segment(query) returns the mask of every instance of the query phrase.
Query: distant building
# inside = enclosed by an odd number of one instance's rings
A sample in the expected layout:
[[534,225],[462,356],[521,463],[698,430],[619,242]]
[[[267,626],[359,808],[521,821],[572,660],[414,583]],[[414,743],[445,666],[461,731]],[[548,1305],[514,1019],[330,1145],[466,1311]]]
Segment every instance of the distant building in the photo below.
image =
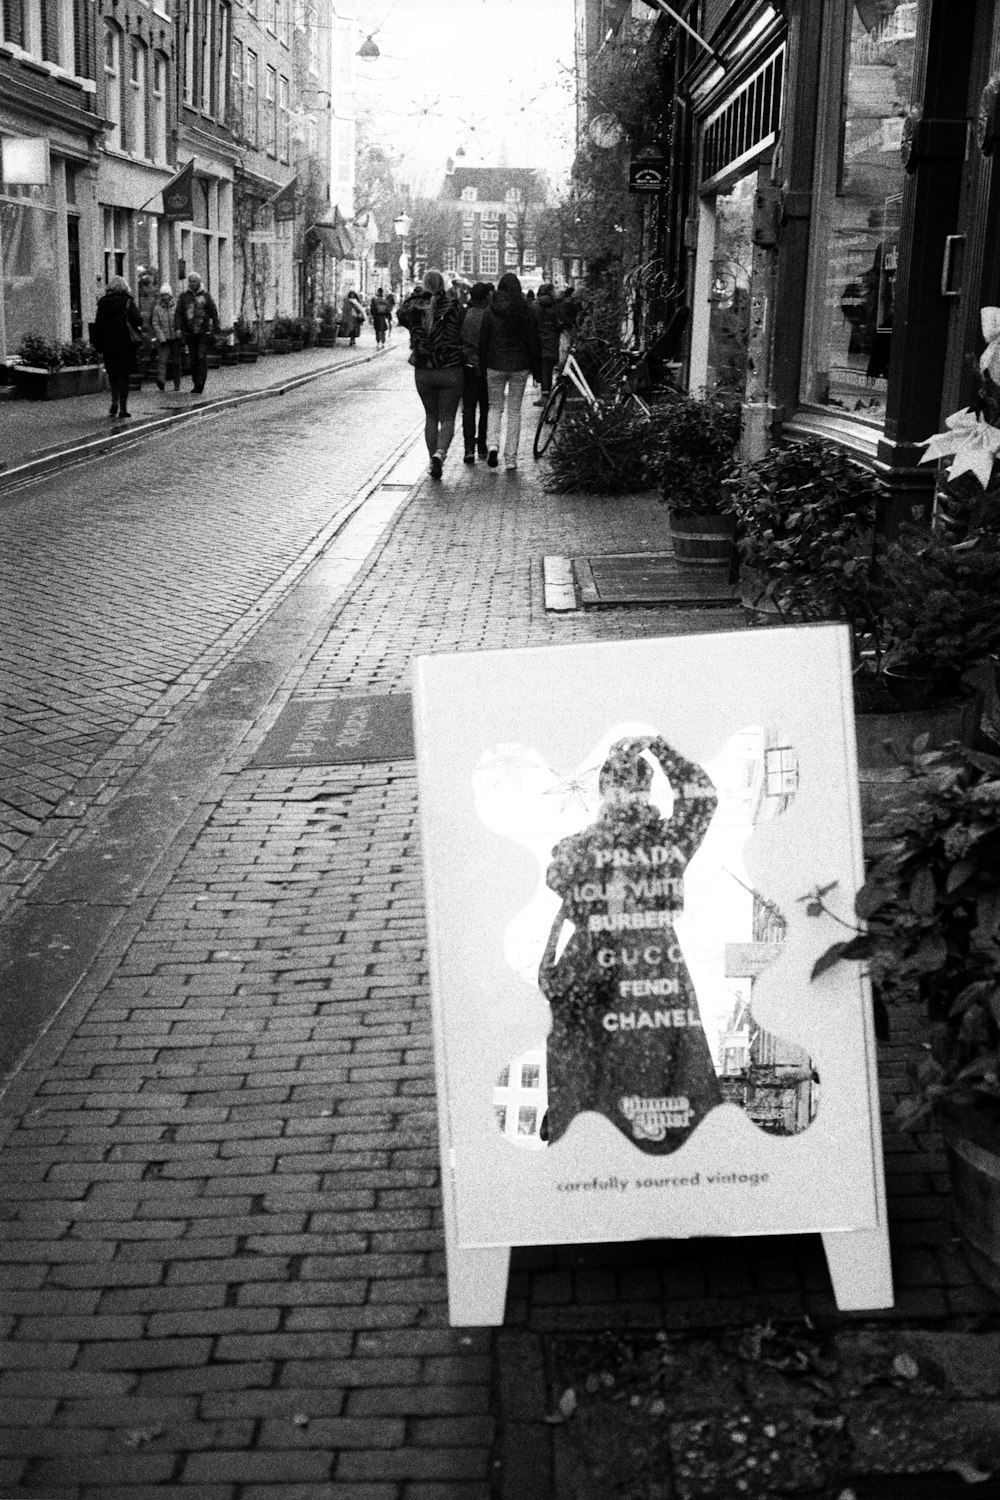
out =
[[495,281],[507,270],[520,276],[536,271],[535,217],[544,202],[544,191],[538,173],[531,168],[458,166],[450,168],[439,196],[440,201],[457,204],[458,212],[453,242],[444,246],[442,270],[448,275],[459,275],[470,280]]

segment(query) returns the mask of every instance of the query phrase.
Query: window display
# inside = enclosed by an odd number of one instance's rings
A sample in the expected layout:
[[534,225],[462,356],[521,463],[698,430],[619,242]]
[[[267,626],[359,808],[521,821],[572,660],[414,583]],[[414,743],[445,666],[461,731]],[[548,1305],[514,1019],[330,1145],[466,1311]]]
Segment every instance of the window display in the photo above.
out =
[[904,176],[900,155],[903,121],[910,103],[918,5],[894,0],[844,0],[840,27],[834,10],[825,75],[828,85],[818,143],[812,270],[813,299],[803,400],[849,412],[881,426],[884,419]]

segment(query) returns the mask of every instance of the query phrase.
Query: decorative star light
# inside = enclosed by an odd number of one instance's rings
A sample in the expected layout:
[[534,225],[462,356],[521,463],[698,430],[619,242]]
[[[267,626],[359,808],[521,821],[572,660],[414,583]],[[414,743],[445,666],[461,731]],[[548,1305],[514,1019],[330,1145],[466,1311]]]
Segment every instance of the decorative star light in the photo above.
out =
[[[988,487],[995,460],[1000,453],[1000,431],[969,408],[965,408],[946,418],[946,431],[937,434],[919,444],[926,450],[920,461],[927,462],[953,455],[953,460],[948,470],[948,478],[953,481],[966,472],[973,473],[984,489]],[[988,309],[999,313],[1000,309]]]
[[568,777],[558,782],[546,791],[545,795],[560,797],[560,812],[566,812],[569,808],[577,805],[585,810],[589,808],[596,792],[599,767],[594,766],[575,776]]
[[505,744],[497,747],[496,751],[484,753],[480,761],[480,769],[492,776],[491,786],[496,789],[508,782],[514,787],[521,787],[524,773],[538,773],[541,762],[536,755],[517,744]]
[[980,369],[983,374],[989,374],[994,381],[1000,384],[1000,307],[986,306],[981,309],[981,318],[982,334],[988,345],[980,358]]

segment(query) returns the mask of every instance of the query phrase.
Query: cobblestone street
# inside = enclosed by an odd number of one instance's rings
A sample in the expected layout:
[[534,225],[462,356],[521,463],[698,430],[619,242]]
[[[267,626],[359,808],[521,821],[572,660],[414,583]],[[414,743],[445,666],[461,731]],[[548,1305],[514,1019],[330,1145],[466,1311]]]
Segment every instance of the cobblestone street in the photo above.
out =
[[[281,398],[219,414],[19,491],[3,502],[2,585],[9,603],[5,647],[6,953],[20,993],[45,999],[30,1027],[10,1013],[25,1054],[2,1102],[4,1200],[0,1484],[2,1500],[486,1500],[605,1500],[585,1487],[571,1429],[546,1420],[561,1386],[581,1382],[579,1343],[611,1331],[748,1327],[773,1319],[838,1321],[817,1236],[542,1248],[515,1252],[504,1330],[448,1328],[415,773],[411,760],[266,769],[252,760],[288,699],[406,692],[416,654],[743,628],[740,608],[545,612],[543,556],[665,549],[663,511],[654,497],[547,496],[525,449],[516,475],[465,466],[453,447],[441,485],[422,478],[335,594],[327,574],[340,518],[411,443],[420,419],[410,371],[397,351]],[[889,1128],[886,1145],[898,1305],[883,1321],[952,1331],[995,1325],[996,1303],[970,1276],[948,1220],[948,1177],[936,1137],[901,1138]],[[888,1118],[909,1043],[904,1029],[882,1053],[883,1096]],[[652,1487],[621,1494],[674,1496],[666,1457]]]

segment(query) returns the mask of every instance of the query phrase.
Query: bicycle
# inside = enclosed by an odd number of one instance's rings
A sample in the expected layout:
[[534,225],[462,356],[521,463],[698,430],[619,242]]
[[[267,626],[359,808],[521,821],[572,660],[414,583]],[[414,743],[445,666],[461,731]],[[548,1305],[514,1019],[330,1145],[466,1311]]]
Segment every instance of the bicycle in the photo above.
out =
[[[591,411],[596,412],[603,403],[613,406],[634,406],[643,420],[650,420],[653,411],[640,391],[651,395],[654,389],[653,368],[666,360],[668,351],[676,347],[687,321],[688,311],[685,306],[676,311],[663,333],[644,349],[634,350],[603,345],[609,351],[596,367],[602,396],[596,394],[575,353],[575,344],[571,346],[540,413],[533,442],[533,456],[538,461],[552,442],[571,389],[575,389]],[[677,388],[668,380],[662,389],[669,391]],[[591,351],[597,347],[592,339],[587,346]]]

